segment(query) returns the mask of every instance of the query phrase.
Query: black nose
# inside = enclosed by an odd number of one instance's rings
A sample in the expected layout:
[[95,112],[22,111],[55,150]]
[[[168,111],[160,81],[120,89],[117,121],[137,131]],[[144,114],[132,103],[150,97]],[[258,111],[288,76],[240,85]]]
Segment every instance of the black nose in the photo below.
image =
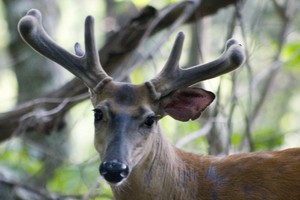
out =
[[116,161],[118,160],[114,160],[112,161],[106,161],[101,164],[99,169],[100,173],[105,179],[107,181],[111,183],[117,183],[128,177],[129,172],[129,168],[126,164]]

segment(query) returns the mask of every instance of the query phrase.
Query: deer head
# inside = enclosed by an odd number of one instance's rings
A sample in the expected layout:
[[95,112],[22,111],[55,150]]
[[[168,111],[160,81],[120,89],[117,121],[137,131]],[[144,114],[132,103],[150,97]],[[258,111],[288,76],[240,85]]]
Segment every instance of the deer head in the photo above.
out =
[[83,81],[89,89],[94,110],[95,137],[94,144],[102,159],[100,167],[100,174],[109,182],[113,184],[120,184],[129,177],[132,172],[146,161],[153,157],[152,148],[159,141],[162,136],[157,122],[165,115],[169,115],[177,120],[184,121],[197,119],[201,113],[215,98],[214,94],[201,88],[189,87],[198,82],[215,77],[234,70],[244,62],[244,54],[241,46],[237,41],[232,39],[227,42],[224,53],[217,59],[209,63],[195,66],[185,69],[179,68],[179,61],[182,49],[184,37],[183,33],[178,34],[170,55],[162,71],[154,78],[139,85],[114,81],[103,69],[100,63],[94,36],[93,17],[87,16],[85,23],[85,52],[81,49],[79,44],[75,43],[75,55],[68,52],[54,42],[47,34],[42,25],[40,11],[31,9],[19,22],[19,31],[23,39],[36,51],[61,65]]

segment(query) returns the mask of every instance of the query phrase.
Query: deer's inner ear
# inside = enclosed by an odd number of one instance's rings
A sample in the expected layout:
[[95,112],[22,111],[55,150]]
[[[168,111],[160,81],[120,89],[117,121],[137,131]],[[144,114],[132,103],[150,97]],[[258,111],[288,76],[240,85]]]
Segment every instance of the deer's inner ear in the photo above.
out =
[[194,120],[198,118],[208,105],[214,100],[215,96],[213,93],[200,88],[183,88],[185,89],[180,89],[170,94],[162,99],[162,106],[164,110],[164,112],[172,117],[177,120],[182,121]]

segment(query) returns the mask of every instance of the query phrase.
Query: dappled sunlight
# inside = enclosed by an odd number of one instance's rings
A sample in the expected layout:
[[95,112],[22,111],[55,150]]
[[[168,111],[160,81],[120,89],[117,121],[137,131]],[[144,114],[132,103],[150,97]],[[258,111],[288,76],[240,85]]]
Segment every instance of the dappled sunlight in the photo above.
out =
[[0,98],[0,113],[5,112],[10,110],[15,106],[17,97],[17,84],[14,73],[8,68],[2,70],[0,66],[1,77],[0,80],[0,89],[1,93]]

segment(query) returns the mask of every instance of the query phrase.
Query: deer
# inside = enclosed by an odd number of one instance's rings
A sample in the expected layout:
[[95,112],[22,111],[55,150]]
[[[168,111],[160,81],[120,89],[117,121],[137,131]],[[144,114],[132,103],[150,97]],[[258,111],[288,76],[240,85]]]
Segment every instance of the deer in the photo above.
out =
[[77,42],[75,46],[75,54],[70,53],[56,43],[47,33],[43,27],[41,13],[35,9],[31,9],[20,20],[18,26],[19,33],[26,43],[39,53],[57,63],[82,80],[89,90],[94,114],[94,146],[102,161],[99,168],[99,174],[110,184],[115,200],[225,200],[233,199],[270,200],[300,200],[300,148],[292,148],[278,151],[243,153],[224,156],[200,155],[182,150],[169,142],[160,127],[159,120],[167,115],[177,120],[184,122],[197,119],[205,109],[216,98],[213,93],[194,86],[198,82],[213,78],[235,70],[243,64],[246,56],[243,48],[234,38],[227,41],[224,52],[216,59],[210,62],[186,68],[179,67],[179,62],[183,45],[184,37],[182,32],[178,33],[169,57],[163,69],[152,79],[136,85],[126,82],[117,82],[104,71],[101,65],[95,42],[94,29],[94,20],[93,16],[87,16],[85,22],[85,52]]

